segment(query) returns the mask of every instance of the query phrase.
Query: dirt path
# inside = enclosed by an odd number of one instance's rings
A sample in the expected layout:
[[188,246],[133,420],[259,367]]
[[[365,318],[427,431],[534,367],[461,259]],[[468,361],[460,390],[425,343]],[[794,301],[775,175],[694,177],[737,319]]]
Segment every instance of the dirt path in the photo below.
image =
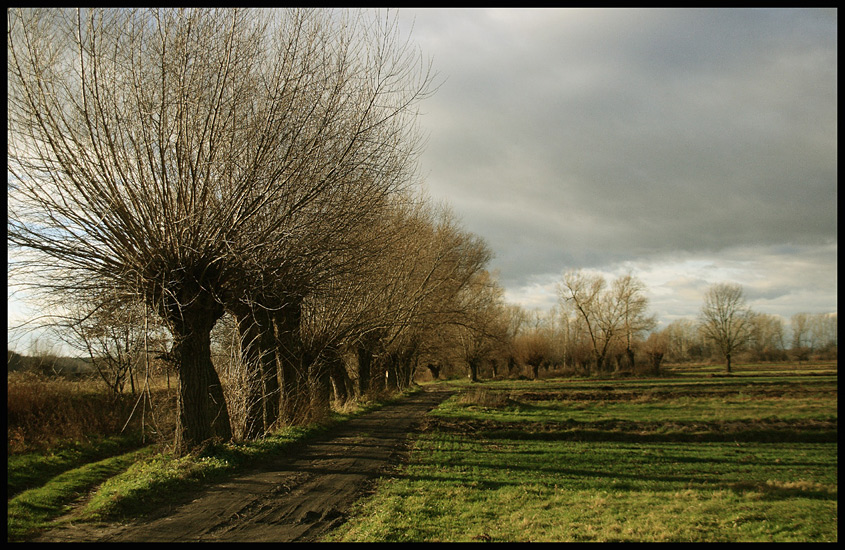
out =
[[126,524],[69,526],[46,533],[37,542],[194,542],[201,541],[274,542],[311,541],[342,522],[350,506],[365,493],[377,477],[389,471],[404,454],[408,434],[414,430],[425,414],[450,395],[450,391],[429,385],[423,391],[342,425],[319,439],[305,445],[293,454],[263,465],[261,469],[229,480],[198,493],[192,501],[161,510],[149,518]]

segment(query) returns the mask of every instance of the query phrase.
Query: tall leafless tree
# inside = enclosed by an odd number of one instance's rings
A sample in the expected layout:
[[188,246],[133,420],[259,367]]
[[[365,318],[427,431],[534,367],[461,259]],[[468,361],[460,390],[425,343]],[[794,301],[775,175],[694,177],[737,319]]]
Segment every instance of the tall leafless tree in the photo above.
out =
[[452,322],[453,339],[458,349],[458,355],[467,368],[468,379],[473,382],[479,381],[480,369],[485,359],[490,358],[494,352],[503,346],[508,327],[503,298],[503,289],[488,271],[483,270],[476,273],[458,295],[455,300],[457,307]]
[[371,297],[359,302],[362,325],[350,343],[357,356],[356,376],[358,393],[378,392],[384,389],[386,379],[397,389],[410,384],[414,364],[426,342],[426,335],[451,322],[455,313],[455,296],[489,260],[490,252],[482,240],[462,230],[447,209],[415,199],[394,210],[392,216],[385,221],[393,228],[391,245],[373,263],[361,286],[361,296]]

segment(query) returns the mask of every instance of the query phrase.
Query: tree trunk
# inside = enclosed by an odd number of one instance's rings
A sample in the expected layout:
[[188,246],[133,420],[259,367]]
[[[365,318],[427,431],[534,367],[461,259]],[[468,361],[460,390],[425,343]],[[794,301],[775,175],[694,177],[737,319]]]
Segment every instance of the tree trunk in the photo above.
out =
[[517,367],[517,363],[515,357],[509,355],[507,364],[508,374],[509,376],[513,376],[514,372],[515,371]]
[[330,370],[330,366],[326,363],[332,359],[325,359],[319,356],[315,357],[309,355],[308,360],[308,385],[309,401],[307,422],[320,422],[329,418],[331,409],[330,404],[331,391]]
[[438,365],[433,364],[429,363],[427,367],[430,372],[432,376],[433,380],[437,380],[439,378],[440,366]]
[[419,358],[415,351],[412,351],[407,357],[403,372],[403,377],[401,381],[403,389],[409,388],[414,382],[414,375],[417,369]]
[[369,391],[370,385],[372,361],[372,354],[363,343],[359,343],[356,352],[358,367],[358,374],[357,393],[359,397],[364,395]]
[[377,336],[371,336],[359,342],[357,348],[359,379],[359,395],[379,395],[384,392],[387,372],[386,370],[388,359],[384,353],[377,359],[375,352],[378,348],[380,340]]
[[225,441],[231,439],[231,429],[228,412],[220,381],[211,361],[210,332],[217,320],[222,316],[223,308],[210,297],[200,293],[180,309],[178,318],[171,317],[174,345],[173,355],[177,362],[177,421],[174,448],[176,455],[182,455],[214,439]]
[[478,366],[479,361],[474,359],[470,359],[472,360],[467,361],[469,373],[469,378],[471,382],[479,382],[478,373]]
[[416,352],[415,346],[410,346],[406,348],[395,352],[391,354],[390,365],[390,376],[394,388],[398,391],[402,391],[410,386],[415,368],[414,359]]
[[262,386],[261,357],[265,350],[262,349],[261,330],[256,318],[251,309],[246,307],[234,313],[238,328],[241,347],[241,356],[243,367],[247,369],[246,386],[244,393],[246,401],[243,439],[252,440],[261,436],[266,428],[264,417],[264,402],[265,396]]
[[301,339],[300,326],[302,307],[301,301],[297,301],[282,308],[274,314],[276,329],[276,346],[279,364],[281,368],[281,402],[279,420],[287,425],[304,422],[307,411],[307,378],[304,370],[307,365],[303,364],[303,348]]
[[604,362],[602,357],[596,352],[594,352],[594,359],[595,371],[598,375],[599,374],[601,373],[604,365],[603,364]]
[[726,357],[726,373],[730,374],[731,372],[731,354],[727,352]]
[[263,400],[263,418],[265,431],[269,432],[275,428],[279,418],[281,399],[279,377],[279,357],[276,342],[275,328],[270,313],[262,309],[261,354],[261,360]]
[[382,395],[385,391],[387,379],[387,369],[386,358],[384,356],[378,360],[370,360],[370,380],[368,392],[373,395],[378,396]]
[[651,359],[652,366],[654,374],[659,374],[660,368],[664,355],[664,353],[660,352],[651,352],[649,355]]
[[352,382],[348,374],[342,358],[338,354],[330,365],[330,376],[335,399],[340,404],[344,404],[350,401],[354,391],[352,386]]
[[381,365],[378,365],[375,356],[375,352],[379,345],[380,339],[377,334],[370,333],[359,340],[356,347],[356,351],[358,367],[358,380],[357,391],[359,397],[368,394],[373,390],[378,391],[384,386],[383,371],[381,380],[377,380],[378,376],[377,371]]
[[212,409],[212,427],[215,438],[221,441],[227,441],[231,440],[232,436],[231,422],[225,397],[222,384],[211,360],[210,347],[210,333],[207,347],[208,351],[207,360],[203,362],[206,366],[209,383],[208,387],[210,402]]

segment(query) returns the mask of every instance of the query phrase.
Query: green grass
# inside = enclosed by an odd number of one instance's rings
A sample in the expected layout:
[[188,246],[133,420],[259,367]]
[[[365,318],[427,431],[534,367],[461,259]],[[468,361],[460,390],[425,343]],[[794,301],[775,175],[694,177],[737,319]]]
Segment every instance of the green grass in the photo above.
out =
[[567,380],[490,382],[475,386],[460,384],[465,391],[440,406],[416,443],[410,462],[398,474],[382,481],[373,497],[361,502],[346,523],[326,538],[335,541],[800,541],[837,541],[837,416],[836,377],[828,369],[826,377],[766,372],[766,376],[637,380]]
[[[363,501],[328,540],[359,541],[837,541],[837,380],[835,363],[828,366],[739,365],[732,376],[716,376],[690,368],[655,379],[561,379],[454,384],[461,392],[435,410],[415,445],[410,462],[397,475],[383,480],[373,497]],[[256,442],[216,446],[201,455],[178,458],[151,449],[134,450],[132,441],[107,440],[91,445],[67,445],[44,454],[9,456],[8,540],[26,540],[54,525],[84,496],[84,506],[74,510],[73,522],[134,517],[234,473],[256,461],[279,453],[326,428],[317,426],[286,431]],[[337,423],[360,412],[334,417]]]
[[291,427],[258,441],[218,445],[205,451],[202,455],[192,455],[176,457],[169,453],[159,453],[146,460],[136,462],[123,472],[108,479],[101,485],[80,514],[79,519],[86,520],[116,519],[143,515],[158,506],[177,499],[205,484],[218,481],[257,461],[278,455],[302,441],[325,431],[326,425],[313,425],[306,427]]
[[82,466],[139,448],[142,444],[140,435],[135,435],[104,438],[94,443],[70,442],[46,452],[35,452],[9,455],[7,463],[7,496],[12,497],[27,489],[40,487],[59,474]]
[[[73,513],[72,520],[76,522],[111,520],[144,515],[159,505],[183,498],[185,494],[205,484],[218,481],[257,461],[282,453],[303,440],[325,431],[330,424],[292,427],[261,440],[247,443],[218,445],[207,449],[202,454],[176,457],[166,452],[159,452],[152,446],[99,461],[76,466],[80,459],[72,452],[65,465],[73,465],[36,488],[25,490],[8,501],[8,541],[29,540],[41,532],[62,522],[61,516],[69,511],[69,506],[89,492],[86,502]],[[334,422],[341,422],[353,415],[337,415]],[[59,469],[59,462],[47,460],[52,468]],[[32,457],[17,462],[35,462]]]
[[8,501],[7,515],[8,541],[20,541],[39,532],[51,525],[54,520],[65,512],[68,506],[91,489],[154,452],[152,447],[145,448],[83,465],[63,472],[38,487],[22,491]]

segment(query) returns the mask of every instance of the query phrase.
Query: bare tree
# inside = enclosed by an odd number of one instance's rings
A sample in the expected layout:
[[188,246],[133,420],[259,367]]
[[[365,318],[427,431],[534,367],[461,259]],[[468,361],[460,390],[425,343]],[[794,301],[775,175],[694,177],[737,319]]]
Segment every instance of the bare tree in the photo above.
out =
[[614,334],[604,329],[602,320],[603,310],[603,295],[606,284],[605,279],[599,275],[586,275],[578,271],[570,271],[565,274],[563,282],[557,288],[564,306],[569,306],[575,311],[584,324],[592,346],[592,354],[596,370],[601,372],[606,355]]
[[836,313],[817,313],[812,315],[810,330],[815,351],[819,351],[832,352],[833,357],[835,357],[838,344],[838,322]]
[[[414,161],[420,142],[413,121],[416,114],[411,107],[429,93],[430,75],[424,65],[418,63],[407,43],[400,43],[395,21],[388,16],[383,20],[347,20],[335,30],[336,36],[331,35],[314,46],[314,51],[322,53],[304,73],[322,75],[318,82],[329,82],[319,93],[322,103],[317,128],[324,128],[315,151],[302,151],[302,157],[313,161],[297,176],[315,185],[303,187],[314,196],[293,202],[295,209],[267,209],[261,221],[264,236],[261,252],[238,279],[242,287],[232,292],[238,296],[230,305],[242,326],[259,332],[252,340],[260,347],[267,399],[264,407],[265,429],[270,429],[279,413],[283,422],[290,423],[303,416],[297,410],[306,408],[309,371],[315,372],[317,358],[325,357],[336,338],[303,341],[302,325],[307,304],[322,300],[321,294],[337,292],[339,281],[355,279],[369,260],[385,243],[376,243],[370,233],[360,229],[378,225],[396,196],[414,182]],[[280,392],[275,392],[277,372],[280,379]],[[253,234],[245,233],[247,239],[254,240]]]
[[645,285],[629,274],[614,280],[609,290],[603,276],[597,274],[589,275],[576,270],[565,273],[563,280],[558,286],[558,291],[564,310],[570,309],[575,311],[582,324],[591,344],[593,360],[596,370],[600,371],[606,366],[608,355],[614,343],[620,341],[625,344],[628,357],[633,361],[632,341],[636,337],[653,327],[655,323],[654,318],[647,315],[647,300],[643,293]]
[[655,315],[648,315],[648,299],[645,295],[645,284],[629,273],[614,280],[612,288],[612,298],[616,303],[620,313],[621,328],[623,333],[626,356],[631,369],[635,364],[635,355],[633,347],[633,342],[640,339],[642,335],[646,334],[658,324]]
[[806,360],[809,356],[811,340],[810,325],[811,327],[810,314],[801,312],[794,314],[790,320],[792,335],[791,351],[799,361]]
[[665,331],[650,333],[644,344],[644,351],[649,360],[649,364],[654,374],[658,374],[662,363],[669,345],[669,338]]
[[504,343],[508,328],[503,299],[503,289],[488,271],[484,270],[477,273],[462,290],[457,297],[458,313],[453,321],[453,331],[460,357],[466,365],[470,381],[475,382],[479,381],[480,368],[484,360],[493,355]]
[[688,361],[693,358],[700,357],[704,352],[698,323],[691,319],[683,318],[674,320],[667,325],[661,332],[666,336],[666,360],[672,362],[677,362]]
[[808,359],[813,352],[825,349],[835,351],[837,347],[837,314],[811,313],[802,312],[792,315],[790,322],[792,333],[791,350],[793,354],[799,361]]
[[385,220],[393,229],[391,243],[364,273],[358,302],[359,330],[350,342],[357,355],[356,379],[359,393],[380,392],[388,381],[396,388],[404,388],[411,382],[414,366],[421,355],[431,356],[435,338],[431,338],[433,332],[452,322],[456,313],[456,296],[488,261],[490,252],[482,240],[460,229],[449,210],[420,201],[412,201],[404,204]]
[[120,300],[108,291],[100,295],[77,296],[75,302],[65,299],[63,303],[66,314],[62,323],[55,330],[57,337],[76,350],[86,353],[94,369],[112,393],[117,395],[122,393],[128,381],[132,395],[139,389],[136,384],[136,375],[143,370],[148,354],[163,353],[164,345],[161,327],[155,325],[156,318],[149,315],[145,303],[129,303]]
[[521,362],[531,367],[534,380],[538,379],[540,366],[550,359],[551,352],[551,342],[548,334],[542,328],[533,328],[520,334],[515,340],[515,346]]
[[223,391],[210,357],[210,331],[229,305],[246,299],[271,307],[292,303],[293,317],[304,294],[299,287],[283,293],[277,280],[300,282],[324,268],[325,250],[316,253],[314,219],[324,226],[359,211],[373,200],[348,202],[349,197],[383,197],[412,178],[418,145],[414,105],[429,92],[430,75],[399,35],[392,19],[351,15],[343,20],[321,10],[161,9],[7,10],[9,97],[9,241],[33,285],[68,292],[106,287],[143,300],[165,320],[173,337],[172,354],[177,368],[179,417],[174,448],[180,453],[213,438],[229,439],[231,430]]
[[753,314],[746,304],[741,285],[729,283],[716,283],[707,289],[700,315],[700,324],[707,337],[715,343],[721,353],[725,358],[727,374],[731,372],[731,362],[733,354],[748,342],[751,334]]

